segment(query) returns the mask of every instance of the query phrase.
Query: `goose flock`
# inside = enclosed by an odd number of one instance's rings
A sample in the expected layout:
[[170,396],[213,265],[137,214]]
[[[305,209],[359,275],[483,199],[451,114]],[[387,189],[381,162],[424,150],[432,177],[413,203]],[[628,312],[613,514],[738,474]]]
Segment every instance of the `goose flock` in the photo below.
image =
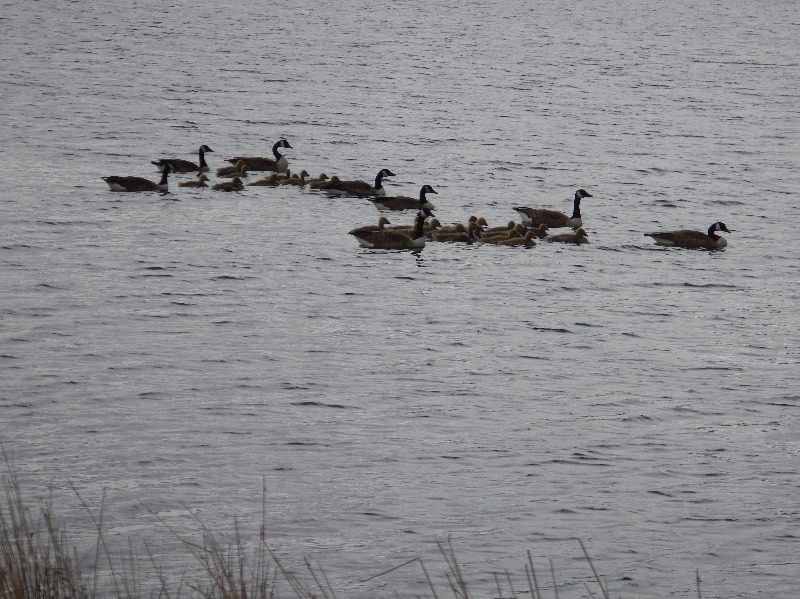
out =
[[[227,166],[216,169],[216,176],[222,180],[210,186],[212,191],[237,192],[245,189],[244,179],[252,172],[270,172],[266,176],[252,182],[247,186],[275,186],[290,185],[307,188],[334,196],[348,196],[368,199],[380,211],[417,211],[414,221],[411,225],[392,225],[386,215],[381,215],[377,224],[360,226],[349,231],[362,247],[374,249],[422,249],[428,241],[459,243],[479,243],[508,246],[534,247],[537,239],[560,243],[579,245],[589,243],[580,209],[581,200],[594,197],[583,188],[575,191],[571,216],[557,210],[519,206],[513,208],[521,217],[521,222],[509,221],[507,225],[490,227],[483,217],[471,216],[466,224],[442,225],[434,215],[435,207],[427,197],[437,193],[428,183],[421,187],[417,198],[402,196],[388,196],[383,184],[385,178],[396,176],[391,170],[381,167],[372,183],[322,174],[313,178],[306,170],[290,173],[288,160],[281,150],[293,149],[286,139],[281,138],[271,146],[273,157],[249,156],[235,156],[226,160]],[[162,174],[157,182],[138,176],[102,176],[112,192],[167,192],[169,174],[195,173],[196,178],[178,183],[179,187],[208,188],[210,169],[204,156],[214,151],[204,143],[198,148],[198,162],[176,158],[162,158],[151,161]],[[706,231],[684,230],[644,233],[659,245],[693,249],[719,250],[726,247],[728,241],[717,232],[731,232],[723,222],[715,222]],[[570,232],[550,234],[550,229],[571,228]]]

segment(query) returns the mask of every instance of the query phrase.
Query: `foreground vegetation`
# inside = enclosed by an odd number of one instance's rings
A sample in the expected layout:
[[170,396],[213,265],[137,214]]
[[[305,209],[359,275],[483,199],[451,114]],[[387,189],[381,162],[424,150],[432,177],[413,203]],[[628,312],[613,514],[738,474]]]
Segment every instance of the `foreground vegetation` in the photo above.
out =
[[[198,566],[195,579],[169,580],[147,545],[145,558],[137,559],[131,546],[127,556],[115,560],[103,537],[103,505],[96,514],[74,489],[95,526],[92,535],[96,540],[92,549],[93,558],[84,570],[77,549],[70,547],[67,537],[55,518],[51,499],[38,503],[33,510],[22,496],[18,479],[12,472],[4,481],[5,498],[0,504],[0,598],[25,599],[87,599],[104,598],[123,599],[189,597],[201,599],[339,599],[324,570],[305,560],[302,573],[292,572],[268,546],[262,524],[256,549],[247,557],[238,524],[234,521],[234,544],[224,547],[201,521],[197,520],[202,542],[195,543],[181,536],[164,523],[165,528],[181,542]],[[416,558],[370,578],[378,578],[400,568],[418,563],[427,583],[426,597],[464,599],[559,598],[559,589],[552,563],[545,574],[536,571],[529,552],[523,577],[517,576],[517,586],[508,572],[494,575],[495,587],[489,594],[473,591],[467,583],[450,542],[437,544],[445,566],[446,583],[437,588],[422,560]],[[584,583],[585,597],[609,599],[610,594],[583,544],[579,540],[593,584]],[[141,580],[144,569],[153,580]],[[397,597],[406,596],[400,591],[394,591]],[[698,576],[697,597],[701,598]]]

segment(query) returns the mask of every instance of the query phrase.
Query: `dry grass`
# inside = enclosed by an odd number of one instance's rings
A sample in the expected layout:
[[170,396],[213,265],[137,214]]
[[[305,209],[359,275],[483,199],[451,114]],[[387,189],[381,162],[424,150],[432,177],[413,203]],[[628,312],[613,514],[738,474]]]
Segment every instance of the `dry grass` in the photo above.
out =
[[[201,541],[195,542],[172,530],[166,522],[160,521],[183,545],[199,567],[199,574],[190,580],[172,580],[164,573],[149,546],[145,545],[147,558],[136,559],[133,547],[129,545],[127,555],[114,560],[103,536],[104,500],[96,514],[73,487],[95,528],[91,562],[84,573],[76,548],[71,549],[65,534],[54,519],[51,496],[31,509],[22,498],[18,478],[9,467],[10,474],[4,479],[5,500],[0,503],[0,598],[17,599],[138,599],[143,597],[217,599],[338,599],[324,570],[306,560],[302,577],[291,571],[266,543],[264,524],[267,513],[262,514],[262,523],[257,546],[248,560],[238,521],[234,520],[234,543],[225,547],[200,519],[196,519]],[[434,599],[513,599],[518,598],[545,599],[540,578],[529,551],[525,568],[524,584],[517,589],[508,571],[494,573],[495,589],[490,594],[474,592],[470,589],[450,540],[436,543],[445,565],[445,585],[435,585],[423,560],[414,558],[360,582],[365,583],[384,576],[398,569],[418,564],[429,588],[424,596]],[[610,595],[583,543],[579,542],[592,576],[593,587],[585,582],[585,597],[610,599]],[[550,560],[548,597],[559,599],[559,586],[553,564]],[[140,580],[144,569],[153,580]],[[697,578],[697,597],[701,597],[699,572]]]

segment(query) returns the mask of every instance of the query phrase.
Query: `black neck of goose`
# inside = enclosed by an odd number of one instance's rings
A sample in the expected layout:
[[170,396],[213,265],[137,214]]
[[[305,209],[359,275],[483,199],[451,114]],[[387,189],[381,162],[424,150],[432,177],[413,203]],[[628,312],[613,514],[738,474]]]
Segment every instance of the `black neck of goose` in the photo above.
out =
[[382,180],[384,176],[383,172],[379,172],[376,177],[375,180],[374,189],[382,189]]
[[207,164],[204,157],[204,151],[201,146],[199,150],[199,167],[202,168],[206,166],[207,166]]
[[425,217],[421,214],[416,217],[412,238],[412,239],[416,239],[424,235],[424,225]]
[[419,198],[420,205],[426,202],[427,188],[426,190],[424,187],[420,189]]
[[716,241],[721,237],[715,233],[715,226],[717,225],[713,225],[709,227],[707,234],[709,238],[710,239]]
[[280,141],[274,144],[272,148],[273,155],[275,156],[277,162],[282,156],[278,149],[280,147],[281,143]]
[[574,204],[572,218],[575,219],[581,218],[580,207],[580,203],[581,199],[578,195],[574,199]]
[[167,164],[162,171],[161,176],[159,183],[159,185],[166,185],[167,183],[168,175],[170,168],[171,167]]

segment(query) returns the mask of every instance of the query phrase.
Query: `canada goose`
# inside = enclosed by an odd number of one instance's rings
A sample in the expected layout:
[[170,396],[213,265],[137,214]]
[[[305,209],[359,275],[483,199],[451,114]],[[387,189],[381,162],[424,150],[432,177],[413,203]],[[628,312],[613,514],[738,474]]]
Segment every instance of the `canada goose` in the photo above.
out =
[[159,182],[157,183],[141,177],[131,176],[111,176],[102,178],[108,185],[110,190],[116,192],[132,192],[155,191],[168,191],[167,179],[172,167],[169,163],[166,163],[163,168]]
[[[432,218],[431,220],[424,223],[423,230],[428,237],[434,231],[439,230],[442,226],[440,222],[437,218]],[[415,223],[410,223],[412,224],[392,225],[386,228],[389,230],[394,230],[404,232],[410,235],[414,228]]]
[[727,247],[727,240],[723,237],[716,234],[717,231],[732,233],[723,222],[716,222],[708,228],[707,233],[691,230],[680,230],[665,232],[646,233],[645,236],[651,237],[655,240],[657,245],[673,246],[691,249],[721,249]]
[[256,171],[269,171],[284,172],[288,167],[288,160],[279,152],[279,148],[293,149],[291,145],[285,139],[281,139],[273,145],[272,150],[275,159],[263,157],[246,157],[238,156],[227,160],[230,164],[235,164],[240,160],[245,162],[249,170]]
[[498,241],[496,245],[513,246],[517,246],[532,247],[536,245],[536,243],[533,239],[534,235],[534,230],[530,230],[523,236],[515,236],[508,239]]
[[468,233],[467,232],[467,228],[461,223],[457,223],[454,225],[440,228],[435,231],[432,231],[429,236],[432,240],[439,241],[444,241],[449,240],[450,237]]
[[330,181],[325,182],[319,185],[318,189],[337,195],[352,195],[360,197],[377,196],[385,195],[385,190],[382,185],[383,177],[395,176],[396,175],[386,168],[380,170],[376,176],[374,186],[362,180],[341,180],[337,177],[333,177]]
[[472,243],[480,239],[480,230],[476,222],[472,222],[466,227],[460,223],[455,226],[452,230],[445,231],[439,230],[432,231],[429,236],[433,241],[444,242],[451,242]]
[[179,187],[208,187],[206,182],[210,179],[203,173],[198,173],[197,179],[179,183]]
[[301,170],[299,177],[296,173],[289,178],[279,180],[280,184],[287,185],[293,185],[302,187],[306,185],[307,181],[305,177],[310,174],[305,170]]
[[381,196],[369,199],[378,210],[407,210],[412,209],[421,210],[430,216],[430,211],[436,209],[434,205],[425,197],[429,193],[438,194],[431,186],[426,184],[420,189],[419,198],[417,199],[405,196]]
[[308,186],[312,189],[318,189],[320,185],[329,180],[329,177],[324,173],[320,173],[319,177],[307,179]]
[[365,225],[351,230],[348,234],[353,234],[357,232],[368,231],[379,231],[386,230],[385,226],[390,224],[390,221],[385,217],[381,216],[378,221],[378,225]]
[[435,206],[426,198],[426,193],[432,193],[437,194],[430,185],[424,185],[421,189],[418,199],[405,196],[381,196],[369,199],[378,210],[407,210],[414,209],[427,211],[436,210]]
[[223,182],[215,184],[212,188],[213,190],[226,192],[239,191],[244,189],[244,186],[240,178],[238,176],[229,181]]
[[546,240],[550,242],[556,242],[580,244],[589,243],[588,235],[583,228],[579,228],[574,232],[547,236]]
[[500,232],[490,235],[482,235],[480,240],[484,243],[493,244],[497,244],[501,242],[506,240],[518,238],[522,236],[516,228],[508,229],[507,228],[506,232]]
[[500,233],[506,233],[510,230],[514,229],[517,223],[511,219],[505,226],[498,226],[487,228],[483,231],[484,235],[492,235]]
[[151,161],[152,164],[156,165],[159,171],[163,170],[164,164],[169,163],[174,173],[203,172],[208,172],[209,168],[205,160],[204,155],[207,151],[212,154],[213,150],[205,144],[199,147],[198,154],[199,159],[197,164],[187,160],[174,158],[162,159]]
[[217,169],[216,174],[219,177],[240,176],[238,177],[247,176],[247,172],[248,168],[247,163],[243,160],[239,160],[232,166],[222,167]]
[[354,235],[362,247],[377,249],[420,249],[424,247],[426,239],[424,235],[424,224],[426,217],[425,212],[419,212],[416,218],[414,229],[410,235],[397,231],[389,230],[367,231],[351,231],[350,234]]
[[536,226],[540,224],[544,224],[551,228],[570,227],[577,229],[583,225],[580,210],[580,201],[584,198],[593,196],[584,190],[580,189],[575,192],[573,204],[573,213],[571,217],[559,211],[546,209],[539,209],[523,207],[516,207],[515,210],[522,215],[524,224]]
[[546,238],[548,233],[548,226],[542,223],[538,227],[534,227],[529,229],[533,234],[536,238],[542,239]]
[[277,173],[272,173],[271,175],[255,181],[249,184],[251,186],[277,186],[281,184],[281,183],[278,179]]

